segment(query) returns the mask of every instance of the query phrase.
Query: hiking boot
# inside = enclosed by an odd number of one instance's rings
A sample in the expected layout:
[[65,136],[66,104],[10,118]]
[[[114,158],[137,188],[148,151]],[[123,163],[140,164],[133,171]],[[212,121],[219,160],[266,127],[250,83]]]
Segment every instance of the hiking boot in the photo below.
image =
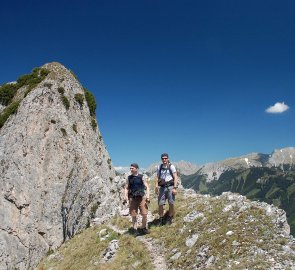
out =
[[165,225],[165,221],[164,217],[160,217],[159,224],[159,226],[164,226]]
[[172,223],[172,217],[168,216],[167,219],[166,223],[167,225],[171,225]]
[[139,233],[137,229],[131,228],[128,230],[129,234],[136,236],[135,237],[139,235]]
[[146,228],[142,228],[141,230],[141,234],[144,235],[148,234],[151,232]]

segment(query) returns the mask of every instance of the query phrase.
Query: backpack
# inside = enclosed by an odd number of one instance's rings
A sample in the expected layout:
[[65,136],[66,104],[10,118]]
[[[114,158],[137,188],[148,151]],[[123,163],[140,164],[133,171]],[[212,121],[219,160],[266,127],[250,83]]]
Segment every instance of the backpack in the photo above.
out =
[[131,175],[128,176],[129,191],[128,189],[129,196],[134,197],[139,197],[137,196],[143,197],[145,194],[145,186],[143,180],[143,175],[139,174],[137,176]]
[[[171,186],[172,185],[174,184],[174,176],[173,173],[171,169],[171,165],[172,165],[169,161],[168,166],[168,168],[169,172],[173,179],[173,180],[169,181]],[[160,164],[158,175],[158,177],[160,178],[162,167],[163,169],[163,164],[164,163]],[[159,178],[159,184],[161,186],[165,185],[165,181],[164,183],[161,178],[160,180]]]

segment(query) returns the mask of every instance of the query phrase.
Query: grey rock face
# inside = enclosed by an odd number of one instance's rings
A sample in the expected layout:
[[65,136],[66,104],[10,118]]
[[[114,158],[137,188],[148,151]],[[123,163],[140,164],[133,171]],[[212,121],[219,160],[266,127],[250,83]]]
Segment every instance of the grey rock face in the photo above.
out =
[[[36,265],[49,249],[55,249],[64,241],[88,225],[91,218],[98,217],[102,223],[119,210],[119,186],[114,183],[115,172],[99,131],[98,127],[92,128],[89,109],[85,99],[83,87],[67,69],[58,63],[51,63],[43,66],[50,71],[45,79],[23,99],[19,106],[17,114],[11,116],[0,131],[0,269],[27,269]],[[58,91],[59,86],[63,88],[70,105],[68,109],[64,106],[61,95]],[[79,104],[75,98],[75,94],[81,94],[84,98],[84,104]]]
[[272,154],[270,155],[269,162],[272,166],[282,166],[285,164],[289,165],[292,167],[294,166],[295,152],[295,147],[290,147],[286,148],[274,150]]

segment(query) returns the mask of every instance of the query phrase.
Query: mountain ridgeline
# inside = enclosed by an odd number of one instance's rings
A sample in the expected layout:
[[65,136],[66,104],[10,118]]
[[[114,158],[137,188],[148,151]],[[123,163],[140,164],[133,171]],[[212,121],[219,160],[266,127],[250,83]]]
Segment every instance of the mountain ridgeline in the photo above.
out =
[[[131,221],[125,215],[127,208],[122,202],[122,186],[126,180],[117,176],[104,142],[95,115],[96,103],[93,95],[81,85],[74,74],[59,63],[53,62],[34,69],[31,74],[22,75],[14,82],[0,86],[0,269],[83,269],[154,269],[145,263],[152,260],[149,255],[157,254],[161,251],[165,254],[167,269],[294,269],[295,245],[284,211],[263,202],[253,202],[240,195],[227,193],[217,196],[197,194],[190,189],[179,188],[174,223],[170,226],[152,226],[157,214],[157,197],[151,190],[151,203],[149,207],[150,237],[135,238],[127,234],[117,234],[116,224],[126,231]],[[176,163],[184,187],[192,187],[200,193],[218,194],[228,190],[245,194],[250,198],[265,200],[285,209],[294,225],[294,195],[295,191],[293,162],[294,148],[287,148],[276,151],[271,155],[252,154],[243,157],[205,165],[201,167],[183,162]],[[149,254],[143,243],[148,243],[156,249]],[[111,252],[115,262],[104,260]],[[155,165],[150,168],[150,176],[155,175]],[[132,249],[134,243],[144,240]],[[118,251],[116,256],[110,246]]]
[[295,236],[295,167],[293,163],[293,158],[295,155],[295,147],[290,147],[274,151],[271,155],[261,154],[251,154],[237,158],[233,158],[218,162],[205,165],[194,174],[188,176],[184,175],[181,176],[183,186],[187,188],[191,188],[202,194],[219,195],[227,191],[236,192],[243,195],[252,200],[263,201],[276,206],[285,210],[291,229],[291,233]]

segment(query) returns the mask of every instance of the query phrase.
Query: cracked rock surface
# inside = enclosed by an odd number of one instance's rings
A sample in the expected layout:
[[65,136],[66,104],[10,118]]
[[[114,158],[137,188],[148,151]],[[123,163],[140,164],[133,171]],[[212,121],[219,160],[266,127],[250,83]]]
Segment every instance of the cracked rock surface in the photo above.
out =
[[[21,101],[17,113],[10,116],[0,131],[0,269],[26,269],[33,268],[47,252],[60,246],[66,239],[70,238],[88,225],[91,218],[98,217],[98,222],[102,222],[118,211],[119,199],[118,191],[121,187],[114,182],[115,172],[98,127],[93,125],[93,119],[86,101],[84,89],[69,70],[58,63],[50,63],[43,66],[50,72],[44,80],[40,83],[25,97]],[[83,104],[77,102],[77,93],[83,97]],[[69,101],[69,109],[64,105],[63,96]],[[62,96],[60,89],[64,91]]]

